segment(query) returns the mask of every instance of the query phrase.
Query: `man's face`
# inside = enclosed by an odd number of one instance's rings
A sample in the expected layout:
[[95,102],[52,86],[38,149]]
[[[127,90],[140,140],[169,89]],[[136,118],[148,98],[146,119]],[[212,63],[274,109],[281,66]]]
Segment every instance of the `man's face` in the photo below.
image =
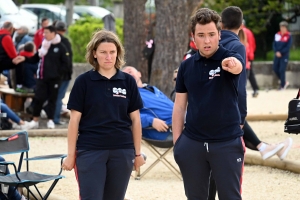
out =
[[214,22],[210,22],[210,23],[204,25],[200,24],[196,24],[195,28],[195,32],[193,36],[194,40],[195,43],[201,55],[207,58],[211,57],[217,50],[219,46],[220,34],[220,33],[217,29],[216,25]]
[[55,32],[50,32],[50,30],[46,29],[44,29],[44,36],[46,40],[50,41],[50,40],[54,39],[54,38],[56,34]]
[[122,71],[131,75],[136,81],[137,82],[139,81],[141,77],[141,73],[134,68],[132,67],[127,67],[122,70]]
[[44,28],[48,26],[49,25],[49,21],[47,20],[46,20],[42,22],[41,26]]

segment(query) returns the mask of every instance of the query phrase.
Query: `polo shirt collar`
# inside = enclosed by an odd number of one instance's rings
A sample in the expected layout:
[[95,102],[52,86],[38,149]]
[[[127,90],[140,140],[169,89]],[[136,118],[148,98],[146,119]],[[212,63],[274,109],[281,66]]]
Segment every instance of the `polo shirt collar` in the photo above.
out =
[[[226,53],[226,49],[220,44],[219,43],[219,47],[218,50],[208,59],[215,60],[221,60],[225,57],[223,57],[224,53]],[[200,55],[199,51],[197,51],[197,52],[194,59],[197,61],[197,60],[206,59],[206,58]]]
[[97,71],[93,69],[94,70],[90,70],[89,73],[91,80],[124,80],[125,78],[125,76],[123,72],[121,72],[118,68],[116,74],[109,79],[103,76]]

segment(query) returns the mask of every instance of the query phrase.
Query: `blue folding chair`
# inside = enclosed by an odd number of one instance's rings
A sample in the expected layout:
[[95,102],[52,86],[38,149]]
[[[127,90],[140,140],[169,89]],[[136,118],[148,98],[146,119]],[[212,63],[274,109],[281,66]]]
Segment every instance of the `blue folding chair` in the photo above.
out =
[[[58,174],[54,175],[43,174],[29,171],[29,161],[51,159],[61,159],[61,165],[66,155],[62,154],[39,156],[31,158],[28,158],[29,144],[28,138],[28,134],[26,131],[22,131],[5,138],[0,138],[0,155],[13,154],[20,154],[18,165],[18,167],[16,167],[15,163],[8,161],[0,162],[0,165],[8,167],[8,165],[12,165],[14,169],[14,173],[5,175],[0,177],[0,184],[4,185],[13,186],[15,190],[19,187],[23,187],[27,189],[27,197],[29,200],[29,193],[36,200],[40,199],[45,200],[47,199],[57,183],[61,179],[65,177],[61,175],[62,169],[60,168]],[[36,185],[43,182],[47,182],[52,180],[53,182],[44,196],[43,197]],[[26,171],[21,171],[22,163],[23,159],[26,161]],[[31,191],[30,186],[34,186],[39,196],[39,198]],[[24,153],[27,157],[24,159]],[[11,198],[6,196],[8,200]]]

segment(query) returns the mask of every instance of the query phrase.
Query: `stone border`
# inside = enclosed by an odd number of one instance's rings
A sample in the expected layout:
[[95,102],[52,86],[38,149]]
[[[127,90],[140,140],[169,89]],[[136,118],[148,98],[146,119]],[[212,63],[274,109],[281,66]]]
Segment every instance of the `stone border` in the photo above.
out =
[[256,165],[269,167],[276,168],[282,170],[288,171],[300,174],[300,162],[287,160],[280,160],[273,158],[265,160],[264,160],[259,156],[254,155],[245,153],[245,164]]

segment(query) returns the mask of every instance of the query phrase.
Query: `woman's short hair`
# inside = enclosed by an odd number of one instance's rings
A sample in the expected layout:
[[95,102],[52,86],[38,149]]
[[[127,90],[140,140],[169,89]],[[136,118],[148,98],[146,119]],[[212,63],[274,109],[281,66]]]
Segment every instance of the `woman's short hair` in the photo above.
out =
[[92,65],[94,69],[98,71],[100,66],[99,65],[96,58],[94,58],[94,53],[97,49],[100,44],[104,42],[112,43],[116,45],[117,51],[117,56],[115,66],[116,69],[120,69],[125,63],[124,57],[125,55],[125,51],[123,46],[120,40],[116,34],[110,31],[105,30],[101,30],[96,32],[92,35],[92,39],[90,41],[87,45],[86,49],[86,53],[85,57],[88,63]]

